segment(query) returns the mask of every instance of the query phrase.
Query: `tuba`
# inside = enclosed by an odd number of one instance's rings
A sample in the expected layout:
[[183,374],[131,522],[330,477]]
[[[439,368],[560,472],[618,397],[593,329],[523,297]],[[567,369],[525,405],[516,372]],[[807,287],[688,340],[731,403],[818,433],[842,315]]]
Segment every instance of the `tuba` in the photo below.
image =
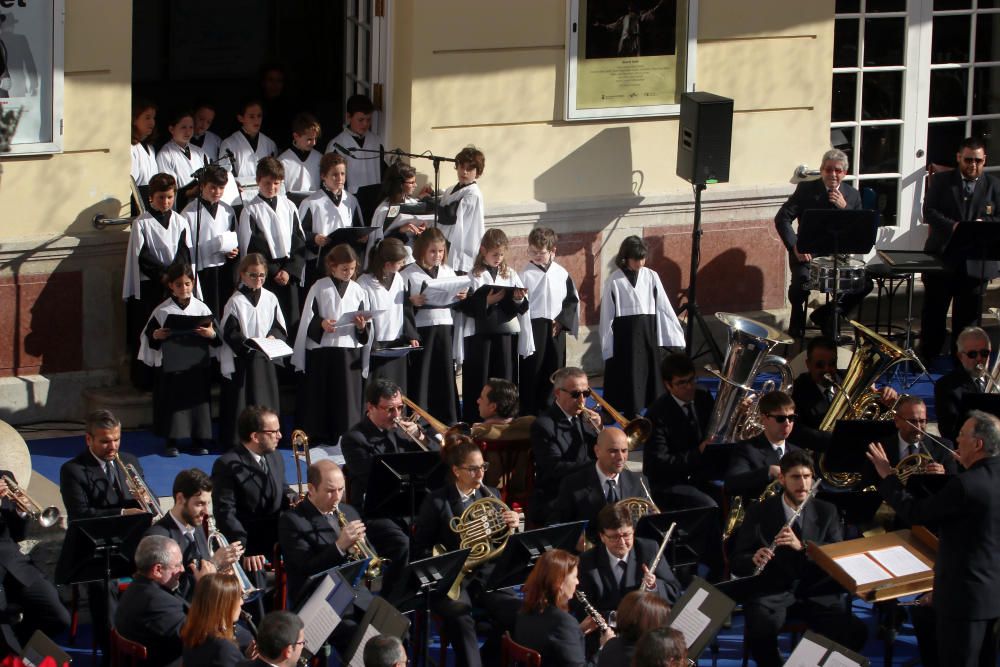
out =
[[[459,549],[471,549],[462,569],[448,592],[448,597],[454,600],[459,598],[462,580],[479,565],[496,558],[501,554],[506,546],[511,531],[502,514],[510,508],[499,499],[493,496],[486,486],[482,486],[490,495],[472,502],[459,517],[452,517],[449,528],[460,536]],[[444,552],[444,548],[438,547],[434,550],[436,555]]]
[[[839,419],[879,419],[891,417],[892,411],[884,411],[878,406],[879,394],[871,389],[872,385],[893,366],[908,361],[916,363],[923,369],[921,362],[912,350],[903,350],[882,336],[853,320],[849,320],[855,334],[855,348],[842,382],[837,388],[836,394],[827,413],[819,426],[819,430],[831,432]],[[832,486],[839,488],[849,488],[858,484],[861,478],[859,474],[848,472],[829,472],[824,468],[825,455],[820,457],[819,466],[823,479]]]
[[[770,354],[776,345],[792,343],[792,339],[776,329],[760,322],[733,314],[719,312],[715,316],[729,328],[729,343],[723,367],[720,371],[708,369],[721,380],[715,403],[706,434],[710,442],[732,442],[751,438],[763,431],[758,418],[755,397],[773,389],[775,382],[768,380],[759,394],[752,389],[752,384],[761,370],[766,367],[776,368],[781,376],[780,391],[789,392],[792,384],[792,377],[786,360],[782,357]],[[748,406],[747,398],[752,401]]]

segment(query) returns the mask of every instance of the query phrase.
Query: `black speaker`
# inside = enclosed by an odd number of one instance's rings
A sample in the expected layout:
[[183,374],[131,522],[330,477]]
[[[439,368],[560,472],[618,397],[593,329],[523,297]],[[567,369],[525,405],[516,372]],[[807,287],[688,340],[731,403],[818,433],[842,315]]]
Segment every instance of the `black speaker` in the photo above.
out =
[[733,111],[734,100],[705,92],[682,93],[678,141],[676,174],[691,183],[700,184],[728,182],[729,178]]

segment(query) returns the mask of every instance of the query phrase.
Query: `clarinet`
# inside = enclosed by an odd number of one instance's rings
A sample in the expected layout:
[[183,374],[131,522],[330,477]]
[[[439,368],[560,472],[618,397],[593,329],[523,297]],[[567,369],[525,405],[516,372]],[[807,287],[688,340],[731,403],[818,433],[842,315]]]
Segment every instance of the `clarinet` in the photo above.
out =
[[583,592],[577,589],[574,594],[576,598],[586,612],[595,622],[602,634],[607,632],[610,628],[605,620],[597,610],[591,605]]
[[[808,503],[815,495],[818,489],[821,484],[821,480],[816,480],[813,485],[808,496],[803,501],[795,511],[790,519],[788,519],[781,530],[790,526],[801,514]],[[755,576],[761,574],[767,564],[767,562],[757,566],[754,573]],[[773,553],[777,545],[777,534],[768,547],[769,550]]]

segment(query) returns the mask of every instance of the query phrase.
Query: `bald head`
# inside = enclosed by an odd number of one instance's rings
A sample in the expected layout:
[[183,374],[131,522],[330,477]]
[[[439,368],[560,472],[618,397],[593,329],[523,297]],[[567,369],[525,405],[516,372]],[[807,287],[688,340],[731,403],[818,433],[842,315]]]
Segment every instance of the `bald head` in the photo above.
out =
[[614,476],[624,470],[628,459],[628,438],[622,429],[608,427],[602,430],[599,435],[594,447],[598,468],[607,476]]
[[341,468],[331,460],[323,459],[310,465],[307,475],[309,500],[321,513],[327,513],[335,510],[345,495],[345,479]]

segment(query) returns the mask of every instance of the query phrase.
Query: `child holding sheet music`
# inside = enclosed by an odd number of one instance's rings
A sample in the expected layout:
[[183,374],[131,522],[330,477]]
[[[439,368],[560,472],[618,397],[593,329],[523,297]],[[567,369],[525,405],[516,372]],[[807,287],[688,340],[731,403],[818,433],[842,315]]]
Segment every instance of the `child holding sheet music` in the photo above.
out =
[[[332,234],[338,230],[364,225],[360,209],[356,197],[344,188],[346,180],[346,159],[338,153],[326,153],[320,161],[321,183],[319,189],[303,201],[299,208],[299,214],[306,243],[306,290],[325,273],[324,265],[325,256],[335,244]],[[364,240],[350,242],[356,253],[365,247]]]
[[287,341],[285,322],[275,295],[263,287],[267,272],[266,259],[258,253],[251,253],[241,260],[239,268],[240,284],[225,305],[221,321],[224,345],[220,351],[220,366],[223,377],[219,415],[220,429],[220,445],[224,449],[237,445],[239,440],[235,429],[238,415],[249,405],[265,405],[271,407],[276,414],[280,414],[278,381],[274,363],[284,363],[284,358],[273,360],[252,339],[263,338]]
[[[400,272],[405,282],[409,308],[414,311],[414,321],[423,349],[410,353],[411,360],[408,382],[408,396],[432,415],[446,424],[458,422],[458,405],[454,355],[453,317],[452,310],[456,305],[441,297],[448,297],[454,289],[443,289],[444,284],[449,281],[464,280],[457,277],[453,269],[446,264],[446,240],[440,229],[430,228],[416,238],[413,251],[415,261]],[[465,299],[468,293],[467,280],[466,287],[458,289],[454,297],[459,301]],[[434,284],[442,284],[442,289],[435,289]]]
[[305,256],[305,241],[296,208],[289,199],[280,193],[284,177],[284,168],[275,157],[262,158],[256,168],[258,195],[246,205],[241,214],[238,229],[239,245],[242,256],[255,252],[262,254],[268,262],[268,278],[264,285],[277,296],[290,333],[294,337],[301,312],[300,287],[304,279]]
[[361,419],[363,401],[362,382],[367,375],[373,330],[369,325],[371,307],[366,291],[353,280],[359,259],[350,245],[340,244],[331,249],[325,260],[329,277],[318,280],[310,289],[306,298],[301,323],[295,341],[292,363],[297,370],[304,373],[298,394],[299,421],[314,444],[333,444]]
[[168,130],[172,139],[162,146],[156,158],[158,172],[171,174],[176,180],[178,185],[178,192],[175,204],[176,210],[182,211],[190,200],[196,196],[199,188],[195,175],[196,171],[208,164],[204,154],[198,147],[190,144],[194,129],[194,118],[191,112],[184,110],[175,113],[169,117]]
[[191,438],[193,454],[207,454],[212,437],[210,400],[211,374],[210,358],[216,354],[213,349],[221,344],[212,313],[206,305],[194,296],[194,273],[190,265],[176,262],[167,269],[166,279],[171,295],[154,310],[141,337],[139,359],[155,370],[156,379],[153,391],[154,433],[166,439],[164,456],[178,456],[177,440]]
[[399,348],[418,347],[420,343],[412,315],[412,310],[404,308],[405,294],[405,281],[399,274],[407,257],[406,249],[397,238],[384,239],[373,249],[369,259],[369,270],[357,281],[366,291],[373,311],[374,339],[369,382],[381,376],[390,379],[400,387],[402,393],[407,394],[407,383],[408,353]]
[[476,259],[470,274],[469,296],[458,306],[463,314],[461,326],[463,338],[463,420],[472,423],[480,420],[476,401],[489,377],[516,382],[516,355],[529,356],[534,350],[528,315],[529,305],[524,287],[518,275],[504,262],[509,243],[503,231],[493,227],[483,236]]
[[[383,200],[372,215],[372,226],[376,228],[368,241],[368,253],[381,238],[397,238],[405,244],[409,254],[414,239],[426,229],[426,222],[410,222],[397,226],[397,221],[411,220],[418,207],[422,211],[427,207],[412,197],[416,184],[416,170],[411,166],[397,161],[386,170],[383,186]],[[406,210],[406,206],[414,207],[411,211]]]
[[235,213],[231,207],[222,200],[229,174],[219,166],[208,166],[203,169],[199,180],[202,194],[185,207],[181,214],[189,226],[189,236],[193,241],[201,298],[214,313],[220,313],[233,291],[233,275],[231,262],[238,256],[239,251],[237,242]]
[[536,351],[531,356],[521,359],[519,373],[519,395],[522,414],[538,414],[553,402],[553,386],[550,379],[553,373],[566,365],[566,332],[576,336],[579,320],[579,298],[576,287],[567,271],[555,261],[557,236],[552,229],[541,227],[532,230],[528,238],[530,262],[519,275],[530,296],[531,333]]

